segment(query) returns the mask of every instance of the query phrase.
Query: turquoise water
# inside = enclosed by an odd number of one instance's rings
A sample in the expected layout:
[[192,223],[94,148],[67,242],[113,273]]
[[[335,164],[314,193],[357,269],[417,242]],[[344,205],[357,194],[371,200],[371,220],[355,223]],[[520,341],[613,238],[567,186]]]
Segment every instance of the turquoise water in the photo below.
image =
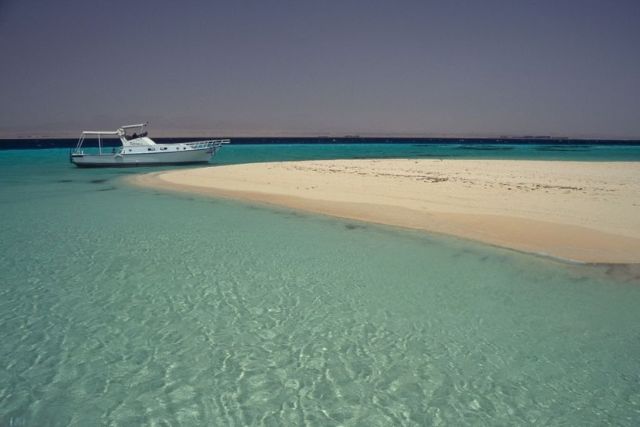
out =
[[560,145],[542,144],[464,144],[445,143],[405,144],[393,143],[391,144],[305,144],[275,145],[242,145],[227,147],[216,161],[221,164],[263,161],[320,159],[372,157],[377,158],[447,158],[548,160],[601,161],[640,161],[640,145],[604,145],[564,144]]
[[[570,265],[449,238],[221,200],[172,195],[126,187],[120,178],[141,170],[78,170],[66,163],[66,150],[0,151],[0,425],[21,426],[63,425],[570,425],[638,425],[640,421],[640,289],[636,281],[613,274],[611,269]],[[338,148],[277,146],[262,147],[230,146],[221,151],[218,163],[298,158],[353,157],[385,154],[384,147]]]

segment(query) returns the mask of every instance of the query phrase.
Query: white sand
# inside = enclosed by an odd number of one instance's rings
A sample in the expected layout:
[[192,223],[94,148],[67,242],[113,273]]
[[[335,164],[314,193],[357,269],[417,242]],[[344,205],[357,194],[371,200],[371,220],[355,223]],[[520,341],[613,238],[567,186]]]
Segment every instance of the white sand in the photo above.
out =
[[132,178],[135,184],[162,189],[186,191],[274,204],[341,217],[444,233],[509,248],[583,262],[618,263],[640,263],[640,162],[588,162],[489,160],[442,160],[386,159],[382,160],[341,160],[267,163],[186,169],[142,175]]

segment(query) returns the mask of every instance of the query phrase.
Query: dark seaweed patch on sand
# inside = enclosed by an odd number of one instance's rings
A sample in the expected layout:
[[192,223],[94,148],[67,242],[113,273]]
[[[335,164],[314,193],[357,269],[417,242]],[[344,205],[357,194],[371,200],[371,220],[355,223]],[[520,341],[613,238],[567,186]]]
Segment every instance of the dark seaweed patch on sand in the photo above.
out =
[[640,264],[604,264],[600,266],[605,269],[605,273],[607,277],[620,281],[636,283],[640,284]]
[[365,229],[368,227],[358,224],[348,223],[343,226],[348,230]]

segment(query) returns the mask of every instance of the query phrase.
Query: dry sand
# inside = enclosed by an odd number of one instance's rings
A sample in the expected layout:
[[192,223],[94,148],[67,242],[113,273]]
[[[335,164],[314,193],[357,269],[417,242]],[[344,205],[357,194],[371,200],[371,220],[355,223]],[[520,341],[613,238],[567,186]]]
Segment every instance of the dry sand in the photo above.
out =
[[381,160],[342,160],[266,163],[185,169],[141,175],[131,179],[135,184],[162,189],[192,192],[273,204],[340,217],[444,233],[508,248],[586,263],[640,263],[640,162],[568,162],[562,161],[385,159]]

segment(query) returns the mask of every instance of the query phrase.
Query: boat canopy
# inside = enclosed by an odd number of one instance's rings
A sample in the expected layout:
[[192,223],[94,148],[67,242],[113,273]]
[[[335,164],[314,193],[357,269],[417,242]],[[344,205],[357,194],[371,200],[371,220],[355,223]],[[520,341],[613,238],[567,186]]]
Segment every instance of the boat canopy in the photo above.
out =
[[85,135],[119,135],[121,134],[117,131],[82,131],[82,134]]
[[[145,123],[121,126],[121,127],[114,131],[82,131],[80,139],[78,142],[76,149],[77,150],[81,147],[84,141],[85,137],[97,136],[99,148],[101,153],[102,145],[101,140],[103,136],[117,136],[124,147],[135,146],[149,146],[156,145],[154,141],[146,135],[148,135],[145,129],[149,122]],[[128,134],[128,130],[136,129],[139,131],[135,131],[131,134]]]

